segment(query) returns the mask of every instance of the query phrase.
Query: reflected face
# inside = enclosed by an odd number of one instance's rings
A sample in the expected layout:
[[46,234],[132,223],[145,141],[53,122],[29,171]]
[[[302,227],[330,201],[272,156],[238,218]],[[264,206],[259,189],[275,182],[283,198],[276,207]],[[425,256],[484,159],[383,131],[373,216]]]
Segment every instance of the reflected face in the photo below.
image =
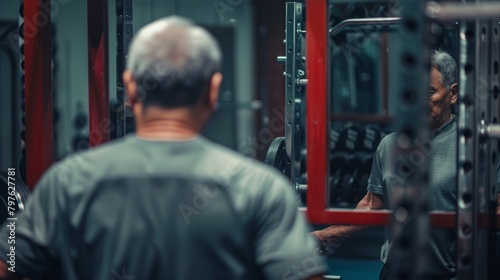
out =
[[457,99],[456,89],[458,88],[456,83],[450,86],[449,90],[443,85],[441,73],[434,67],[432,67],[430,79],[429,106],[431,125],[433,129],[437,129],[449,120],[451,112],[450,111],[452,105],[456,103]]

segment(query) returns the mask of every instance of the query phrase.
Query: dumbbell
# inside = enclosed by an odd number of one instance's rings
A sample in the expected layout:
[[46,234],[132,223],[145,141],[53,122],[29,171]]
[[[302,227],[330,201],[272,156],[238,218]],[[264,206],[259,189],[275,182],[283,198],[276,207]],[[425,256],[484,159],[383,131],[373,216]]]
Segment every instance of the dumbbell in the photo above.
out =
[[331,129],[330,134],[330,150],[334,152],[340,151],[345,152],[354,152],[361,149],[362,145],[361,137],[361,129],[354,124],[349,123],[342,127],[336,125]]
[[336,151],[338,150],[337,145],[341,133],[343,128],[344,127],[338,124],[334,124],[330,130],[329,137],[329,146],[331,151]]
[[360,150],[370,152],[374,152],[378,146],[380,142],[381,138],[381,131],[379,127],[375,125],[371,124],[369,124],[364,126],[361,132],[360,139],[361,137],[362,146]]
[[85,126],[87,123],[87,119],[88,119],[86,114],[82,112],[79,112],[75,117],[74,122],[73,124],[75,129],[77,132],[72,138],[72,147],[73,151],[80,151],[88,149],[89,145],[89,139],[87,135],[82,131],[85,131]]
[[345,164],[349,156],[349,154],[344,152],[335,152],[330,155],[329,164],[329,168],[330,168],[329,172],[331,176],[332,176],[337,173],[338,170],[342,168]]
[[362,199],[365,196],[367,191],[366,189],[368,185],[368,180],[371,173],[371,169],[373,160],[373,153],[364,153],[362,152],[355,155],[361,160],[362,164],[362,168],[361,168],[359,173],[358,174],[358,178],[360,183],[360,187],[358,190],[357,194],[355,194],[354,204],[357,204],[361,198]]
[[349,154],[341,152],[337,152],[330,155],[330,166],[329,189],[329,202],[330,207],[339,205],[343,201],[342,196],[342,184],[344,177],[348,171],[345,167],[345,164],[349,158]]
[[358,154],[358,157],[362,160],[364,173],[363,171],[362,176],[363,176],[367,175],[368,177],[370,175],[374,157],[374,154],[372,153],[364,153],[362,152]]
[[344,176],[342,183],[342,202],[340,206],[348,207],[357,204],[362,197],[360,197],[361,189],[366,187],[361,185],[359,178],[360,178],[364,168],[362,159],[360,158],[358,154],[351,154],[345,164],[345,168],[348,174]]

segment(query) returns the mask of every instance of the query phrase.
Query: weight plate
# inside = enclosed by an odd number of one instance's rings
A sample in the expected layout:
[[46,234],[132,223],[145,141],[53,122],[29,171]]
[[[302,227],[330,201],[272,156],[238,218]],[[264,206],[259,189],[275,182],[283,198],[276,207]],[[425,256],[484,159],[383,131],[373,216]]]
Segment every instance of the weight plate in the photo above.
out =
[[267,152],[265,162],[272,166],[276,168],[286,176],[290,178],[291,165],[290,160],[286,152],[285,141],[285,137],[277,137],[271,143]]

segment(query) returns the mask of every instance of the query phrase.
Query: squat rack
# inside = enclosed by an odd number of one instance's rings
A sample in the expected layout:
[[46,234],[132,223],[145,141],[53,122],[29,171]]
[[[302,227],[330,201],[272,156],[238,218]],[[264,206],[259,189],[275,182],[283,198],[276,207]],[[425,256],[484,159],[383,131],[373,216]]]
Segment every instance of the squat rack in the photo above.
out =
[[[66,4],[67,0],[40,0],[26,1],[20,0],[20,24],[19,28],[20,40],[21,66],[22,80],[25,85],[22,92],[25,99],[25,143],[26,175],[26,182],[31,191],[44,171],[53,163],[53,123],[52,74],[51,9],[59,10],[62,5]],[[108,24],[108,0],[87,0],[88,53],[89,141],[89,146],[97,146],[110,140],[110,131],[115,130],[118,138],[124,135],[130,130],[126,125],[127,118],[127,111],[124,106],[125,102],[123,84],[121,75],[117,75],[117,93],[116,106],[111,108],[111,114],[117,114],[116,123],[111,123],[109,97],[109,81],[108,72],[109,67]],[[117,30],[117,73],[121,73],[124,69],[129,43],[132,37],[132,0],[116,0]]]

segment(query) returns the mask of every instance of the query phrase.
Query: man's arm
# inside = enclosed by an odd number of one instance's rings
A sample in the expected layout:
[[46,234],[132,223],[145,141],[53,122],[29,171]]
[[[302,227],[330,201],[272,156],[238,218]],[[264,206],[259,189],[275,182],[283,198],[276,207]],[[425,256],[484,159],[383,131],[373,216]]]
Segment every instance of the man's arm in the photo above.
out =
[[[315,236],[318,240],[320,242],[321,248],[326,248],[332,245],[353,234],[361,231],[370,227],[366,226],[360,225],[335,225],[324,229],[312,232],[313,236]],[[364,198],[359,202],[357,206],[354,210],[374,210],[381,209],[385,208],[382,195],[373,193],[368,191]]]
[[0,260],[0,280],[29,280],[26,278],[24,278],[18,274],[10,271],[9,272],[7,264],[2,260]]

